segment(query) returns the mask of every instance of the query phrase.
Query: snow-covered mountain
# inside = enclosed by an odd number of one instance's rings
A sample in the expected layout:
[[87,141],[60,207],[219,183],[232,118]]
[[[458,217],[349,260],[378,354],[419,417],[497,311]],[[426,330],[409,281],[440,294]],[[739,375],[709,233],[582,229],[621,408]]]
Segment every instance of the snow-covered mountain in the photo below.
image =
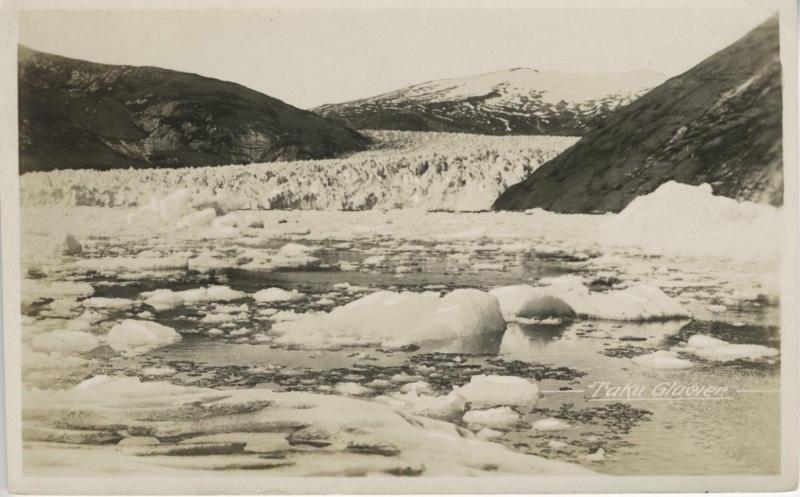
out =
[[527,68],[516,68],[508,70],[461,78],[430,81],[373,97],[336,104],[328,104],[312,109],[317,113],[339,121],[355,129],[380,129],[464,132],[488,134],[523,134],[582,135],[600,122],[611,112],[631,102],[666,79],[663,74],[650,70],[642,70],[604,74],[574,74],[544,71]]

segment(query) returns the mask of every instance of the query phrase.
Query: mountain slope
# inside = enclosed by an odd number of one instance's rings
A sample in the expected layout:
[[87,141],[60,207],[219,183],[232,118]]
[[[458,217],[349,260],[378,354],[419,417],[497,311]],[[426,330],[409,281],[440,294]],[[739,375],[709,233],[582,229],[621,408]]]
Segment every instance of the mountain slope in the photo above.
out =
[[419,131],[444,131],[502,135],[516,134],[583,135],[589,129],[600,123],[608,113],[629,103],[649,89],[662,82],[665,77],[657,72],[644,70],[613,74],[570,74],[540,71],[527,68],[517,68],[509,70],[469,77],[428,82],[369,98],[337,104],[328,104],[312,109],[317,113],[339,121],[354,129],[385,129]]
[[346,152],[363,149],[367,142],[363,136],[339,124],[239,85],[191,74],[157,68],[99,64],[42,53],[20,46],[18,50],[20,172],[72,168],[110,169],[132,167],[185,166],[213,165],[331,157]]
[[628,106],[614,113],[598,128],[589,133],[572,147],[537,170],[522,182],[509,188],[495,201],[494,208],[500,210],[522,210],[539,207],[558,212],[620,211],[637,196],[652,192],[661,184],[670,180],[694,185],[710,183],[715,194],[745,200],[781,205],[783,200],[781,102],[781,69],[779,55],[778,18],[772,18],[732,45],[713,55],[683,74],[667,81]]

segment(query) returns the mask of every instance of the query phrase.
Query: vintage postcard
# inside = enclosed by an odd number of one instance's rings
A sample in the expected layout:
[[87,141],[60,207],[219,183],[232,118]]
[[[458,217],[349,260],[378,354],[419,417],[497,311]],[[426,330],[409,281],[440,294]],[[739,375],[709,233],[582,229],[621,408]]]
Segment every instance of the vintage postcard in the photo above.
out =
[[32,494],[496,493],[778,491],[798,488],[797,12],[792,0],[498,0],[165,1],[33,0],[2,2],[3,70],[2,111],[2,278],[9,490]]

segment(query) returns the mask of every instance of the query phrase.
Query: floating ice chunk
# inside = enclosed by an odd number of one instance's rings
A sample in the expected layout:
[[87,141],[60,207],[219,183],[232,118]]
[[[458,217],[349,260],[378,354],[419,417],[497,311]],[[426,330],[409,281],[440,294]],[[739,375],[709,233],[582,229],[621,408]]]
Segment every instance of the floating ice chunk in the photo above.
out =
[[704,359],[717,362],[725,362],[743,359],[754,360],[758,360],[775,357],[779,355],[779,350],[760,345],[750,344],[729,344],[721,347],[713,347],[700,349],[694,352],[695,355]]
[[472,429],[477,430],[483,428],[508,429],[516,425],[520,422],[520,415],[509,407],[496,407],[496,408],[477,410],[471,410],[465,413],[462,420]]
[[383,255],[373,255],[365,258],[362,264],[366,266],[375,266],[383,264],[387,258]]
[[245,316],[236,315],[222,312],[218,312],[216,313],[210,313],[204,316],[200,321],[201,323],[210,324],[218,324],[222,323],[229,324],[234,322],[246,320]]
[[539,397],[539,389],[537,385],[524,378],[512,376],[486,375],[471,376],[470,382],[466,385],[454,388],[453,392],[462,396],[473,407],[514,406],[526,407],[530,408],[535,407]]
[[259,302],[270,302],[293,301],[302,299],[305,295],[299,292],[295,289],[288,291],[276,287],[272,287],[258,291],[252,295],[253,299]]
[[548,442],[548,447],[554,450],[558,450],[566,448],[569,445],[565,442],[556,440],[551,440],[549,441]]
[[579,281],[571,277],[548,279],[549,286],[535,287],[524,285],[497,288],[489,292],[497,297],[507,319],[522,318],[572,316],[613,320],[646,320],[690,317],[689,313],[677,302],[657,287],[642,285],[633,286],[625,289],[606,292],[592,292]]
[[424,393],[427,394],[433,393],[433,388],[428,382],[424,381],[417,381],[413,382],[407,383],[401,386],[400,391],[404,393],[415,392],[418,394]]
[[498,440],[504,436],[504,433],[500,431],[494,430],[490,428],[482,428],[476,433],[476,437],[481,440],[490,441]]
[[660,350],[649,354],[633,357],[632,360],[636,365],[657,369],[671,370],[672,369],[685,369],[694,366],[691,361],[679,358],[676,352],[665,350]]
[[209,225],[216,217],[216,211],[212,208],[206,208],[183,216],[177,224],[177,229],[190,229]]
[[371,388],[383,389],[387,388],[391,386],[391,382],[381,379],[374,379],[365,385]]
[[85,307],[97,309],[126,309],[133,306],[134,301],[129,299],[118,298],[92,297],[81,301],[82,305]]
[[131,437],[127,437],[119,441],[117,445],[120,446],[148,446],[161,444],[157,437],[141,436],[133,436]]
[[775,357],[780,354],[779,350],[761,345],[751,344],[732,344],[728,342],[708,336],[702,335],[694,335],[688,340],[686,350],[703,359],[716,362],[728,362],[743,359],[754,360],[758,360]]
[[28,301],[32,302],[41,298],[78,298],[91,296],[94,292],[93,288],[90,284],[77,282],[24,279],[22,283],[22,292],[23,302]]
[[341,271],[357,271],[360,267],[360,265],[358,264],[346,261],[338,261],[338,266]]
[[230,304],[222,304],[216,303],[212,304],[215,312],[232,313],[243,313],[249,311],[249,306],[245,303],[240,305]]
[[277,253],[279,256],[286,257],[290,257],[305,256],[318,250],[318,248],[295,243],[287,243],[280,248]]
[[414,375],[410,375],[406,373],[400,372],[402,373],[397,373],[391,376],[390,379],[391,382],[397,384],[401,384],[413,382],[422,380],[421,376]]
[[171,376],[177,372],[174,368],[166,366],[160,367],[149,367],[142,369],[142,375],[145,376],[156,377]]
[[452,340],[462,337],[501,332],[506,328],[497,301],[493,296],[477,290],[461,289],[441,297],[436,293],[391,292],[385,291],[377,292],[334,309],[328,314],[307,315],[295,321],[276,323],[273,327],[273,331],[283,334],[275,341],[308,348],[391,343],[395,345],[413,343],[428,340]]
[[270,316],[270,320],[277,322],[291,322],[300,320],[305,319],[309,319],[315,316],[321,315],[317,313],[297,313],[288,309],[283,311],[273,312]]
[[34,351],[29,344],[23,342],[21,350],[21,360],[23,373],[31,371],[50,370],[58,370],[59,374],[62,374],[64,370],[85,366],[90,364],[90,360],[74,355],[65,355],[59,352],[48,352]]
[[59,317],[71,317],[80,305],[80,303],[74,298],[58,298],[48,304],[48,316]]
[[158,311],[172,309],[185,304],[189,304],[193,305],[212,302],[223,302],[241,299],[247,297],[246,293],[234,290],[226,286],[218,286],[220,285],[185,290],[177,292],[167,289],[160,289],[149,292],[143,292],[140,296],[145,298],[145,303],[153,307]]
[[584,456],[584,459],[591,462],[601,462],[606,460],[606,453],[603,448],[599,448],[594,452]]
[[716,347],[728,345],[730,344],[726,341],[709,336],[705,335],[692,335],[687,342],[688,348],[693,349],[699,349],[712,347]]
[[180,294],[167,289],[158,289],[158,290],[143,293],[142,296],[146,297],[144,303],[152,307],[159,312],[176,308],[182,305],[185,300]]
[[566,429],[570,427],[568,423],[560,419],[556,418],[544,418],[536,421],[532,423],[532,429],[539,431],[557,431]]
[[31,347],[36,350],[46,352],[54,352],[79,353],[91,351],[100,345],[99,339],[90,333],[78,331],[69,331],[59,330],[45,333],[35,336],[31,342]]
[[353,382],[342,382],[335,384],[334,389],[338,394],[358,396],[365,395],[371,392],[371,390],[357,383]]
[[362,286],[353,285],[348,282],[343,282],[341,283],[337,283],[332,286],[335,288],[341,290],[343,290],[349,294],[360,293],[372,290],[371,288]]
[[517,317],[524,318],[559,316],[575,316],[575,311],[565,302],[556,296],[549,294],[544,288],[535,288],[529,285],[515,285],[493,289],[489,293],[497,297],[503,314],[506,319],[511,320]]
[[780,254],[781,244],[774,241],[779,240],[782,226],[780,209],[769,205],[737,201],[727,197],[713,195],[711,186],[707,184],[693,186],[670,181],[663,184],[650,194],[637,197],[620,213],[612,217],[603,227],[600,240],[608,244],[633,247],[657,254],[695,256],[714,256],[747,260],[776,260]]
[[155,348],[181,341],[183,337],[172,328],[150,321],[127,319],[116,325],[110,331],[107,338],[108,345],[117,351],[135,353],[140,353]]
[[188,268],[191,270],[203,273],[207,273],[215,270],[222,269],[232,266],[224,261],[216,258],[210,252],[203,252],[197,256],[188,260]]
[[180,256],[160,257],[138,257],[103,257],[91,259],[84,259],[76,262],[77,267],[85,271],[106,272],[137,271],[153,270],[160,271],[180,269],[184,269],[188,266],[186,258]]
[[214,302],[224,302],[246,298],[247,294],[243,292],[232,289],[226,286],[218,285],[205,287],[194,289],[185,290],[178,293],[184,298],[186,303],[192,304]]
[[[261,388],[221,390],[173,385],[163,381],[142,382],[138,378],[99,376],[65,390],[24,390],[22,419],[42,419],[42,428],[56,430],[63,417],[48,414],[80,411],[81,416],[71,416],[69,420],[75,430],[115,432],[122,426],[135,427],[137,431],[162,442],[144,450],[166,446],[170,449],[182,446],[164,439],[177,438],[187,444],[234,444],[256,452],[281,450],[290,472],[281,474],[300,476],[318,474],[321,469],[343,474],[367,471],[376,474],[399,468],[412,467],[414,471],[433,476],[471,475],[496,473],[576,475],[591,473],[580,466],[515,452],[501,445],[468,436],[454,424],[398,411],[380,403],[337,395],[322,395],[299,392],[278,392]],[[141,457],[133,446],[122,450],[113,450],[88,462],[80,460],[82,474],[107,474],[115,467],[118,475],[131,476],[141,465]],[[212,457],[174,457],[185,469],[228,468],[229,458]],[[234,461],[264,465],[260,454],[235,454]],[[304,444],[301,450],[287,450],[287,443]],[[45,447],[47,456],[63,451]],[[188,411],[199,416],[174,416]],[[364,452],[382,456],[365,456]],[[293,434],[286,441],[286,432]],[[307,464],[309,456],[314,464]]]
[[466,402],[462,396],[453,393],[443,396],[421,395],[415,391],[410,391],[405,394],[394,394],[392,398],[400,401],[404,407],[415,414],[437,419],[451,420],[460,418],[464,413]]

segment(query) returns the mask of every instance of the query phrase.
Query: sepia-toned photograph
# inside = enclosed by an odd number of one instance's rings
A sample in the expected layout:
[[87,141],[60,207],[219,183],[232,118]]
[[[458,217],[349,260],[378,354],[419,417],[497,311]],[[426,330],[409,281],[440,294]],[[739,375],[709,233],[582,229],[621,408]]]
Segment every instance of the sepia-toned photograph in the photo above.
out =
[[423,3],[397,1],[136,3],[22,2],[5,6],[9,66],[17,71],[4,87],[2,187],[2,256],[7,436],[10,491],[25,493],[488,493],[782,490],[797,488],[797,23],[795,2],[734,0],[456,1]]

